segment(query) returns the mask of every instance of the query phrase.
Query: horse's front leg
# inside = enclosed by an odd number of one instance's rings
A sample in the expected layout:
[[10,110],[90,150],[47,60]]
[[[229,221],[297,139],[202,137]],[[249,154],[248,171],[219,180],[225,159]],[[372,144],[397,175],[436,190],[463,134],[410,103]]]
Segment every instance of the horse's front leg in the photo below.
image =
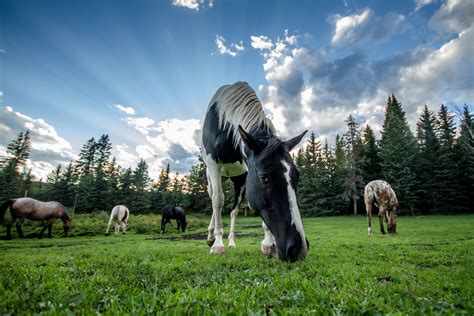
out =
[[212,185],[212,202],[214,221],[214,228],[215,240],[211,248],[210,253],[213,254],[219,254],[225,252],[225,248],[223,242],[223,228],[221,215],[221,211],[224,204],[224,194],[222,188],[222,179],[220,173],[220,168],[216,163],[211,163],[207,166],[210,177]]
[[242,202],[243,197],[245,190],[244,191],[245,186],[235,189],[234,195],[236,195],[234,198],[234,204],[233,209],[230,214],[231,216],[230,232],[228,238],[229,242],[228,243],[228,247],[230,248],[234,248],[236,247],[235,242],[235,224],[237,216],[238,216],[240,203]]
[[261,243],[261,252],[264,256],[273,257],[277,255],[276,244],[275,238],[264,222],[263,220],[262,223],[262,227],[265,235],[264,239]]
[[366,201],[366,209],[368,224],[368,236],[370,237],[372,233],[371,223],[372,209],[372,203],[368,201]]
[[178,234],[180,232],[180,228],[181,224],[179,219],[176,219],[176,222]]
[[[213,243],[214,245],[215,238],[214,231],[215,225],[215,221],[214,212],[212,212],[211,220],[209,226],[208,225],[208,230],[207,243],[209,247],[212,247]],[[209,171],[206,169],[207,178],[208,182],[208,192],[209,196],[211,199],[212,200],[213,193],[212,186],[211,177],[210,179]]]

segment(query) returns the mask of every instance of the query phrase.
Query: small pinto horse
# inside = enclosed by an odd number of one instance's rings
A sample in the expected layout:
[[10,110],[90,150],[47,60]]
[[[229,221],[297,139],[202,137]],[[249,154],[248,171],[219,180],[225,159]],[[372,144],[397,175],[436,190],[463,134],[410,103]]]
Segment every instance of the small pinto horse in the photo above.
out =
[[[246,198],[250,206],[261,216],[265,237],[261,244],[261,253],[267,256],[273,256],[277,253],[281,260],[297,261],[306,257],[309,245],[306,239],[296,197],[299,172],[289,153],[302,139],[306,131],[292,139],[284,141],[277,137],[275,128],[270,120],[266,117],[262,106],[254,90],[244,81],[220,87],[210,101],[203,123],[201,147],[206,168],[208,183],[208,192],[212,202],[213,213],[209,227],[207,240],[211,248],[211,254],[223,253],[225,249],[223,241],[223,229],[221,211],[224,204],[224,195],[222,187],[222,178],[231,178],[234,182],[235,194],[234,201],[241,201],[240,188],[245,186]],[[231,214],[231,232],[229,236],[229,248],[235,247],[233,229],[238,210],[237,203]]]
[[399,204],[395,193],[389,184],[382,180],[375,180],[370,182],[365,186],[364,195],[364,199],[366,207],[368,223],[368,236],[371,236],[372,232],[371,224],[372,210],[373,204],[380,209],[378,214],[380,225],[381,234],[385,234],[385,231],[383,221],[387,222],[387,229],[390,234],[396,234],[396,215]]
[[11,199],[4,203],[0,207],[0,222],[3,223],[5,211],[10,207],[11,218],[11,222],[6,224],[7,230],[7,239],[11,239],[11,226],[15,223],[19,238],[24,238],[23,232],[21,227],[26,219],[29,219],[35,221],[47,221],[40,233],[39,238],[42,238],[46,229],[48,229],[48,237],[51,238],[51,234],[53,222],[58,218],[62,220],[64,224],[63,223],[64,236],[67,236],[68,231],[71,227],[71,220],[67,213],[66,208],[58,202],[53,201],[45,202],[40,201],[30,198],[24,197],[26,198]]
[[165,227],[168,222],[169,224],[171,220],[174,219],[176,220],[178,233],[181,229],[184,233],[187,225],[185,213],[183,208],[179,206],[173,206],[167,205],[169,206],[165,206],[162,210],[161,233],[165,233]]
[[121,233],[120,232],[120,228],[121,228],[124,235],[127,228],[129,216],[129,211],[127,207],[123,205],[117,205],[113,207],[106,231],[107,236],[109,232],[109,228],[114,220],[116,224],[115,227],[115,234]]

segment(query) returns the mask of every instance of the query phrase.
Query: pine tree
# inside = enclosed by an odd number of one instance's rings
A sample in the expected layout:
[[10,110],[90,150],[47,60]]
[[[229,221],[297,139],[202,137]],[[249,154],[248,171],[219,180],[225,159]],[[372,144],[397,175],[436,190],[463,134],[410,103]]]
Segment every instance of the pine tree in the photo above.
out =
[[434,113],[425,105],[419,119],[417,126],[417,136],[419,144],[419,152],[417,160],[416,158],[417,184],[417,194],[419,201],[418,207],[423,213],[431,212],[437,203],[439,184],[439,180],[435,171],[439,170],[439,163],[438,159],[439,155],[439,142],[436,135],[435,128],[436,119]]
[[20,173],[21,167],[24,166],[29,157],[29,154],[31,143],[29,131],[24,132],[26,133],[20,132],[17,137],[17,138],[7,145],[6,151],[7,155],[4,157],[0,157],[0,199],[11,198],[23,196],[24,192],[20,192],[22,180]]
[[333,209],[336,214],[346,213],[348,209],[349,205],[349,197],[346,193],[345,187],[345,183],[347,176],[347,158],[345,148],[344,140],[338,135],[336,135],[334,153],[335,157],[335,170],[333,176],[333,181],[335,189],[335,197]]
[[90,192],[89,203],[93,206],[93,210],[106,210],[108,205],[107,204],[107,189],[108,187],[106,175],[106,169],[108,165],[111,152],[112,145],[110,142],[108,135],[104,134],[100,138],[95,145],[94,158],[94,165],[95,173],[94,182]]
[[111,210],[114,206],[118,204],[117,201],[117,195],[119,194],[120,172],[120,166],[117,165],[116,157],[113,157],[111,163],[107,167],[105,171],[107,181],[106,196],[105,200],[106,202],[106,210]]
[[361,157],[362,163],[361,167],[362,171],[362,177],[364,180],[364,185],[374,180],[380,179],[382,178],[381,171],[381,166],[382,162],[380,156],[380,150],[376,140],[374,132],[371,127],[367,124],[363,130],[361,152]]
[[358,202],[363,191],[363,183],[361,165],[362,165],[361,154],[361,140],[358,125],[352,115],[349,115],[345,122],[347,125],[347,131],[344,135],[344,141],[346,149],[347,164],[346,193],[352,201],[353,207],[353,215],[357,215],[358,211]]
[[196,212],[204,212],[211,204],[207,188],[208,182],[207,184],[206,168],[201,155],[199,155],[197,165],[191,167],[190,174],[186,177],[187,187],[188,192],[186,198],[186,208]]
[[457,174],[459,181],[460,194],[459,201],[461,211],[474,212],[472,204],[474,200],[474,124],[473,115],[466,104],[463,109],[459,134],[455,147],[456,157],[457,155],[458,167]]
[[137,165],[136,169],[132,174],[132,183],[133,193],[132,200],[130,204],[130,209],[134,211],[134,212],[145,213],[149,210],[150,204],[148,199],[148,195],[146,191],[148,188],[150,180],[148,172],[148,167],[145,160],[141,159]]
[[439,142],[439,152],[438,156],[439,166],[437,170],[437,178],[439,182],[438,189],[438,195],[436,209],[437,213],[443,213],[457,211],[460,198],[459,194],[460,190],[458,182],[455,149],[454,150],[455,144],[456,127],[454,123],[454,115],[448,112],[447,108],[442,104],[439,109],[436,123]]
[[76,168],[78,176],[78,195],[76,205],[76,209],[80,211],[89,212],[94,211],[94,205],[91,201],[91,196],[95,181],[94,176],[97,144],[94,137],[86,141],[79,154],[79,158],[77,162]]
[[414,171],[414,161],[417,151],[417,145],[416,140],[410,129],[400,102],[392,95],[388,100],[385,112],[384,123],[382,127],[382,138],[380,144],[380,156],[382,160],[382,173],[383,177],[392,187],[397,195],[400,204],[399,215],[415,209],[417,199],[415,190],[416,178]]

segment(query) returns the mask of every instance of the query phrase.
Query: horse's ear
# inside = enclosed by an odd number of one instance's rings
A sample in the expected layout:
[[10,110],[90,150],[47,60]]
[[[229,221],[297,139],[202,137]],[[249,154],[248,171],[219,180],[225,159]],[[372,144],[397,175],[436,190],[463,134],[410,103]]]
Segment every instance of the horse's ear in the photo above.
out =
[[263,144],[259,141],[252,137],[249,133],[245,132],[243,128],[239,125],[238,127],[238,131],[242,140],[248,148],[254,151],[256,151],[262,148]]
[[291,139],[284,142],[290,152],[297,144],[299,144],[302,139],[307,132],[307,130],[301,134]]

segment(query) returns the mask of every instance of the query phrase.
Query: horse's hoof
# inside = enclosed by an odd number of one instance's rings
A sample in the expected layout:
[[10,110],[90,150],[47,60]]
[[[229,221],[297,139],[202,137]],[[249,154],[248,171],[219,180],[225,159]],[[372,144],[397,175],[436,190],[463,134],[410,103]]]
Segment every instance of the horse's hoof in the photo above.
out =
[[275,257],[277,255],[276,246],[274,245],[269,246],[267,245],[263,245],[262,243],[261,250],[262,255],[269,257]]
[[225,252],[225,247],[223,246],[214,246],[216,247],[211,247],[211,249],[210,253],[213,254],[224,254]]
[[237,248],[236,247],[235,243],[232,241],[233,242],[229,242],[228,247],[228,248],[233,249]]
[[215,241],[215,239],[211,239],[213,240],[207,240],[207,243],[209,247],[212,247]]

